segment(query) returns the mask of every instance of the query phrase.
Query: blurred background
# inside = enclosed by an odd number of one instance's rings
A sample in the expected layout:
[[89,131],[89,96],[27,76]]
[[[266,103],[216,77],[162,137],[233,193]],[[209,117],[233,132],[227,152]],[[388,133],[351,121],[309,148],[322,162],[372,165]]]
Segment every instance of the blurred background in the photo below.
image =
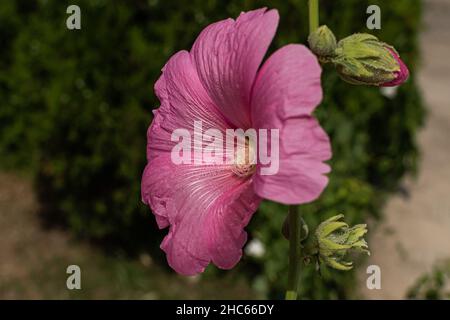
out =
[[[287,207],[265,201],[248,226],[249,240],[242,260],[234,270],[222,271],[211,265],[200,277],[180,277],[168,267],[159,245],[167,231],[158,229],[151,213],[140,201],[140,179],[146,160],[146,130],[152,118],[151,110],[160,106],[153,92],[153,85],[167,59],[178,50],[189,49],[199,32],[211,22],[237,16],[240,12],[265,6],[278,9],[282,20],[270,51],[292,42],[306,43],[308,25],[307,0],[230,0],[154,0],[116,1],[6,0],[0,2],[0,214],[0,299],[201,299],[282,298],[287,279],[287,242],[280,234]],[[305,299],[408,298],[449,298],[450,252],[450,62],[450,0],[399,0],[395,1],[353,0],[337,1],[321,0],[321,23],[327,24],[340,39],[355,32],[366,32],[367,6],[377,4],[381,9],[381,29],[372,32],[384,41],[395,46],[410,69],[411,77],[405,85],[393,90],[351,86],[341,81],[331,69],[325,68],[323,76],[324,101],[315,113],[332,139],[334,153],[329,186],[319,200],[301,208],[311,228],[324,218],[344,212],[349,223],[368,222],[371,257],[357,260],[358,269],[347,272],[327,270],[319,277],[312,266],[302,271],[301,297]],[[366,268],[371,264],[379,264],[382,274],[382,290],[366,289]],[[74,264],[81,267],[82,290],[67,290],[66,267]],[[72,4],[80,5],[82,30],[66,29],[66,8]]]

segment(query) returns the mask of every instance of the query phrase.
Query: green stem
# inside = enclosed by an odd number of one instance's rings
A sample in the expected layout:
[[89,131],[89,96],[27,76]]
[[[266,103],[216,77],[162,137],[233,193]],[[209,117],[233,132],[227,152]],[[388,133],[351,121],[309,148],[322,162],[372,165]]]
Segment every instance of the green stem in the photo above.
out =
[[[301,216],[298,205],[293,205],[289,207],[289,213],[288,217],[289,221],[289,257],[288,280],[288,284],[285,298],[288,300],[296,300],[298,296],[298,289],[300,270],[301,246],[301,233],[302,231]],[[319,0],[309,0],[309,20],[310,34],[319,27]]]
[[300,266],[301,244],[301,216],[299,210],[298,205],[293,205],[289,207],[288,219],[289,223],[289,257],[288,280],[288,284],[286,294],[286,300],[296,300],[298,295],[298,289]]
[[311,33],[316,30],[319,26],[319,0],[309,0],[309,25],[310,29],[309,32]]

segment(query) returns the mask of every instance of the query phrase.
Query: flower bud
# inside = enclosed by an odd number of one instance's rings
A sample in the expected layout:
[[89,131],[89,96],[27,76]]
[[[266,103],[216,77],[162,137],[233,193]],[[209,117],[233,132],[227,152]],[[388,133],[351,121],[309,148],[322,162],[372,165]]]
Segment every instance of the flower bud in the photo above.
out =
[[315,231],[316,243],[318,250],[318,256],[320,261],[335,269],[342,270],[350,270],[353,266],[353,262],[348,262],[343,260],[346,255],[350,250],[354,250],[370,254],[367,243],[362,237],[368,232],[365,224],[360,224],[350,227],[344,221],[338,221],[345,216],[341,214],[333,217],[321,223]]
[[310,48],[318,57],[321,62],[327,62],[335,55],[335,51],[337,46],[337,42],[335,36],[331,30],[325,25],[323,25],[317,29],[309,35],[308,40]]
[[335,65],[338,72],[342,79],[352,84],[361,85],[388,86],[395,86],[400,84],[407,80],[409,73],[408,69],[401,59],[394,48],[380,41],[373,35],[362,33],[358,33],[342,39],[338,44],[332,61]]

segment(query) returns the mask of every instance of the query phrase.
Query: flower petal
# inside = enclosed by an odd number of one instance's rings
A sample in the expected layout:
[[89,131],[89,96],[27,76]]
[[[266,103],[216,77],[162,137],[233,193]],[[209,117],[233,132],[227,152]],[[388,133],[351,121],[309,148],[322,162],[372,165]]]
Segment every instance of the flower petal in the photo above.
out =
[[250,95],[257,71],[266,52],[275,34],[279,19],[278,12],[274,9],[267,12],[265,8],[241,14],[236,20],[228,19],[210,25],[204,29],[195,42],[191,51],[201,82],[214,102],[229,121],[237,128],[247,129],[251,126],[250,115]]
[[322,162],[331,158],[331,148],[329,138],[315,119],[309,116],[305,116],[298,118],[291,118],[285,121],[284,125],[280,133],[280,151],[279,168],[278,173],[271,175],[261,175],[259,167],[255,177],[254,184],[255,191],[260,197],[286,204],[299,204],[311,202],[317,198],[322,192],[328,183],[328,178],[324,175],[330,171],[330,167]]
[[321,101],[322,95],[320,80],[321,69],[316,58],[306,47],[299,45],[289,45],[280,49],[271,56],[261,69],[257,77],[252,97],[252,118],[256,128],[275,129],[280,129],[279,171],[273,175],[262,175],[260,164],[254,182],[255,192],[261,197],[286,204],[300,204],[315,200],[321,193],[327,184],[328,179],[324,174],[330,171],[330,167],[322,162],[331,158],[331,148],[329,138],[314,118],[310,114]]
[[281,48],[271,55],[262,67],[257,76],[253,91],[251,104],[253,125],[259,128],[278,128],[273,124],[279,124],[282,120],[293,116],[310,115],[322,99],[322,91],[320,78],[321,74],[321,68],[314,54],[302,45],[291,44]]
[[216,208],[214,214],[209,214],[207,222],[210,231],[208,235],[209,251],[211,255],[212,262],[219,267],[223,269],[232,269],[240,259],[242,255],[242,248],[247,240],[247,234],[243,229],[248,223],[262,200],[255,194],[252,182],[248,181],[240,184],[232,193],[227,195]]
[[175,129],[186,129],[192,132],[194,128],[194,121],[202,121],[203,131],[212,128],[223,130],[228,127],[225,118],[219,111],[207,94],[198,77],[195,67],[193,66],[190,54],[186,51],[181,51],[172,56],[162,71],[163,73],[155,85],[155,91],[161,103],[160,108],[154,111],[154,118],[150,127],[147,133],[148,142],[147,147],[147,158],[150,160],[162,153],[166,153],[170,152],[176,143],[171,141],[171,135]]
[[[169,226],[168,213],[168,207],[170,200],[171,190],[169,172],[160,170],[158,178],[154,176],[158,173],[154,168],[163,167],[167,165],[166,161],[172,161],[163,156],[162,157],[158,157],[152,160],[152,165],[147,165],[144,171],[141,183],[141,192],[142,202],[150,206],[160,229]],[[155,185],[154,181],[158,181],[158,185]]]
[[186,275],[192,275],[203,271],[211,260],[219,267],[225,269],[232,268],[239,260],[242,254],[242,248],[246,240],[246,234],[243,229],[247,224],[260,203],[260,199],[254,192],[251,180],[240,179],[232,173],[229,166],[216,166],[176,165],[171,162],[170,156],[162,155],[150,162],[145,171],[142,184],[142,196],[145,203],[149,204],[156,216],[160,227],[164,227],[170,224],[170,230],[160,247],[166,252],[169,265],[179,273]]
[[388,48],[392,55],[396,60],[400,66],[400,70],[396,73],[396,78],[393,80],[389,82],[381,84],[382,87],[391,87],[400,85],[406,81],[409,77],[409,72],[408,68],[396,51],[391,49],[392,48]]

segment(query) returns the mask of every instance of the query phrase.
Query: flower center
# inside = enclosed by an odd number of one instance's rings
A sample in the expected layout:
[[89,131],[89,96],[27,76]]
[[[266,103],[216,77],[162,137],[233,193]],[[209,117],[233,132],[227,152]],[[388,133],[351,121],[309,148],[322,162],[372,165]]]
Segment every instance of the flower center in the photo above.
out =
[[249,176],[253,174],[256,170],[256,150],[252,142],[246,137],[245,141],[245,145],[241,146],[238,145],[237,151],[235,152],[234,163],[232,169],[233,173],[239,177],[244,178]]

